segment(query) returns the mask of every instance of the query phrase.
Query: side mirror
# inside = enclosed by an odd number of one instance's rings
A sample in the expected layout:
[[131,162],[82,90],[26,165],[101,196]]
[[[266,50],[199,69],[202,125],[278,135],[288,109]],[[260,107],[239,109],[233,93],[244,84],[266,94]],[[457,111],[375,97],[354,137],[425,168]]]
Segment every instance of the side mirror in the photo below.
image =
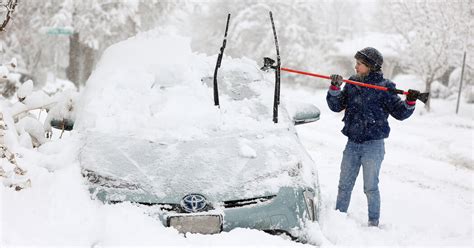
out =
[[319,120],[320,116],[320,111],[315,105],[307,103],[300,103],[295,106],[295,111],[293,111],[292,115],[292,119],[295,125],[305,124]]
[[74,125],[74,121],[70,119],[52,119],[50,122],[51,127],[61,130],[70,131],[73,129]]

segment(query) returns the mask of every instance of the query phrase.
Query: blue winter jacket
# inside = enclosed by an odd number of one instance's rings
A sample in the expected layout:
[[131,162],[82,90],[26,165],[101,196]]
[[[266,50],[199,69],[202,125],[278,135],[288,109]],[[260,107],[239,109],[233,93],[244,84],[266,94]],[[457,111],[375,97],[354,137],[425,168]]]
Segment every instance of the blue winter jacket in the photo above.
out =
[[[389,114],[399,120],[403,120],[409,117],[414,112],[415,106],[410,106],[396,94],[392,92],[380,90],[349,84],[345,84],[343,90],[329,90],[326,100],[330,109],[335,112],[345,111],[343,119],[345,125],[341,132],[348,137],[352,142],[360,143],[371,140],[383,139],[389,137],[390,129],[387,118],[388,119]],[[383,78],[382,72],[371,72],[362,80],[358,80],[356,76],[349,77],[350,80],[386,87],[390,89],[395,89],[395,84],[389,80]]]

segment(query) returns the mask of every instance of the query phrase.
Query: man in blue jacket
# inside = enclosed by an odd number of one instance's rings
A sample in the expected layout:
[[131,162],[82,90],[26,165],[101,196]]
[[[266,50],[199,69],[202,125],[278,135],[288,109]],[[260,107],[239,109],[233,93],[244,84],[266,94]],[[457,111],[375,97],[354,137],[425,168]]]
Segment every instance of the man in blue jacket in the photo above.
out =
[[[411,116],[415,108],[415,102],[420,92],[411,90],[404,101],[392,91],[385,91],[348,84],[347,83],[341,91],[342,79],[340,75],[332,74],[331,79],[331,85],[326,98],[329,108],[335,112],[346,111],[343,118],[344,124],[342,132],[348,139],[343,155],[338,190],[336,209],[342,212],[347,212],[350,201],[352,190],[361,166],[363,170],[364,192],[367,196],[368,206],[368,226],[378,226],[380,214],[380,195],[378,187],[379,173],[385,152],[384,139],[389,136],[390,128],[387,120],[390,115],[399,120],[403,120]],[[395,84],[384,78],[381,69],[383,62],[383,57],[380,52],[373,48],[368,47],[358,51],[355,55],[356,62],[355,69],[357,74],[350,77],[350,80],[386,87],[390,89],[395,89]]]

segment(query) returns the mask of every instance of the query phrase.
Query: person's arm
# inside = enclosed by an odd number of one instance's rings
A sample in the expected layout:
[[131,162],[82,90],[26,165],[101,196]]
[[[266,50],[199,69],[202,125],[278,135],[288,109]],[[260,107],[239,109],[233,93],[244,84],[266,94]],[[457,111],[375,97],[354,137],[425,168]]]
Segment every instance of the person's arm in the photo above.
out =
[[[402,120],[406,119],[412,115],[415,109],[416,101],[416,91],[409,91],[406,100],[402,100],[397,94],[390,92],[387,93],[386,107],[388,110],[389,114],[398,120]],[[388,87],[395,89],[395,84],[390,83]]]

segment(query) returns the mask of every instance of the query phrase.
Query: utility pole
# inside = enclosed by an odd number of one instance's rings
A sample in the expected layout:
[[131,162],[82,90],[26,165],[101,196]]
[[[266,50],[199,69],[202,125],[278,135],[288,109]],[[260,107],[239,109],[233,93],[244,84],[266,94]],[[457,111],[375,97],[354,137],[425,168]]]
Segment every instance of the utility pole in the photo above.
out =
[[464,70],[465,66],[466,54],[466,50],[464,53],[462,67],[460,82],[458,94],[457,104],[456,109],[456,114],[458,114],[460,102],[461,92],[463,80]]

